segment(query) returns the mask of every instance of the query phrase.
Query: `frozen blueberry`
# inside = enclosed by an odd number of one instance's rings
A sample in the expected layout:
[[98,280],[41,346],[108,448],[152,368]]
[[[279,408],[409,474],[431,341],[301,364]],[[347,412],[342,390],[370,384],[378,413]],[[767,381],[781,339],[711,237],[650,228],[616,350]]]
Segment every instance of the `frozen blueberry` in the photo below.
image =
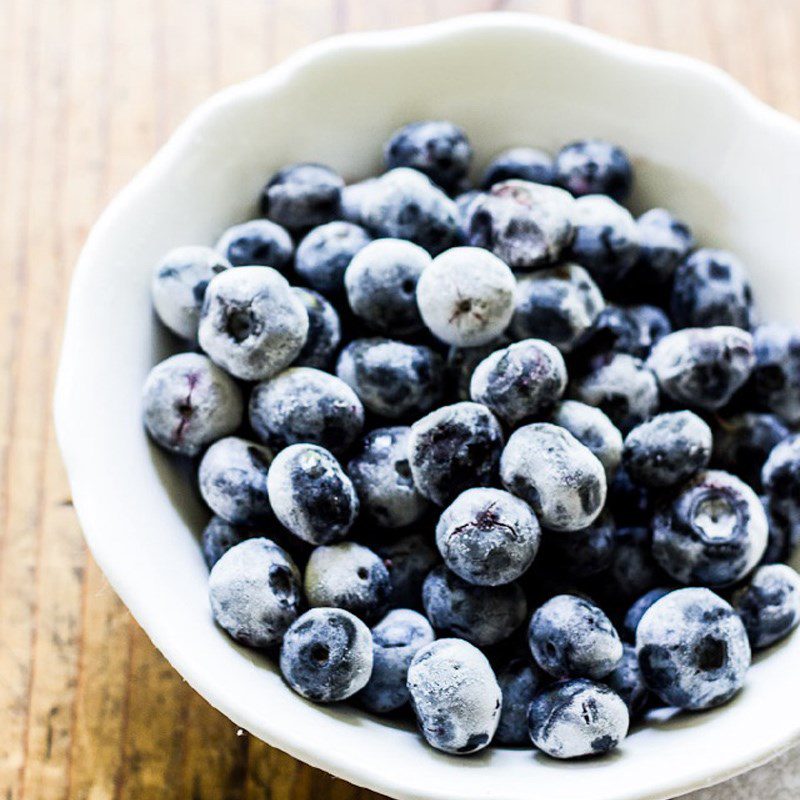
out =
[[228,550],[246,540],[258,535],[257,529],[241,525],[234,525],[218,516],[213,516],[204,528],[201,538],[201,547],[204,559],[210,570]]
[[285,273],[291,265],[294,249],[291,237],[283,227],[267,219],[255,219],[226,229],[216,243],[216,248],[234,267],[258,265],[272,267],[280,272]]
[[436,257],[420,276],[416,291],[416,298],[423,321],[434,335],[446,343],[460,347],[473,347],[485,344],[500,335],[509,324],[514,308],[515,278],[509,267],[490,253],[477,247],[455,247]]
[[451,346],[448,351],[446,365],[448,384],[454,391],[457,400],[470,400],[470,383],[474,369],[482,361],[497,350],[507,346],[511,341],[507,336],[502,335],[484,345],[473,347],[459,347]]
[[556,595],[533,613],[528,632],[531,651],[536,662],[545,672],[559,678],[573,678],[580,677],[598,679],[605,677],[616,667],[622,657],[622,644],[617,632],[608,618],[599,607],[587,600],[573,595]]
[[371,241],[370,235],[360,226],[349,222],[335,221],[314,228],[304,237],[298,246],[295,261],[295,269],[299,276],[313,288],[325,294],[338,294],[344,289],[344,274],[353,257]]
[[436,529],[436,543],[447,567],[460,577],[472,584],[494,586],[509,583],[524,574],[532,563],[538,549],[540,537],[540,526],[531,508],[523,501],[505,491],[492,488],[473,488],[465,491],[441,514]]
[[732,599],[732,605],[741,618],[747,631],[752,649],[761,649],[771,645],[787,636],[800,622],[800,577],[793,568],[785,564],[773,564],[759,567],[750,578],[747,584],[736,592]]
[[351,697],[365,687],[371,675],[373,664],[372,638],[368,627],[359,619],[345,610],[333,608],[315,608],[309,610],[296,620],[285,634],[280,654],[280,668],[285,680],[294,691],[307,699],[320,703],[337,702]]
[[609,305],[598,314],[593,324],[581,341],[581,353],[590,356],[610,352],[625,353],[642,359],[646,359],[655,343],[671,332],[672,328],[668,317],[661,309],[650,305],[623,306]]
[[278,453],[271,465],[268,476],[268,490],[274,513],[280,522],[296,536],[313,544],[329,544],[344,538],[355,520],[358,512],[359,501],[352,483],[331,453],[321,447],[310,444],[294,444]]
[[623,438],[620,432],[604,412],[598,408],[573,400],[564,400],[556,406],[550,419],[553,423],[567,430],[596,456],[604,467],[608,480],[613,477],[622,459]]
[[635,719],[641,716],[650,704],[651,698],[650,692],[645,683],[638,660],[635,647],[630,644],[623,644],[623,655],[621,660],[611,673],[605,677],[604,681],[624,702],[627,708],[631,719]]
[[236,377],[245,380],[263,380],[286,368],[300,353],[306,341],[309,324],[308,314],[302,301],[292,292],[288,282],[275,270],[261,265],[226,270],[215,277],[208,285],[200,320],[198,336],[200,345],[213,361]]
[[607,504],[615,519],[620,526],[625,526],[649,524],[652,513],[652,492],[645,487],[633,481],[623,466],[619,466],[609,482]]
[[307,367],[293,367],[253,386],[249,407],[250,424],[260,439],[276,451],[296,442],[317,444],[337,453],[344,451],[360,436],[364,420],[364,411],[360,399],[344,381],[323,371]]
[[408,444],[409,462],[414,483],[421,494],[441,506],[446,505],[466,488],[489,485],[496,476],[497,466],[503,446],[502,430],[497,420],[487,408],[477,403],[461,402],[437,409],[413,424]]
[[305,306],[309,321],[309,326],[305,344],[294,362],[294,366],[299,366],[325,369],[330,366],[341,339],[341,328],[339,316],[334,307],[320,294],[312,290],[293,286],[292,291]]
[[143,420],[146,430],[156,443],[170,452],[188,456],[197,456],[205,446],[235,431],[240,425],[243,414],[243,401],[239,390],[233,380],[206,357],[195,353],[181,353],[166,359],[151,369],[143,387]]
[[751,653],[744,625],[729,604],[707,588],[683,588],[669,593],[653,604],[643,616],[637,628],[636,647],[639,664],[647,686],[669,705],[688,710],[700,710],[718,706],[728,701],[742,688],[751,660]]
[[567,372],[564,360],[557,348],[542,339],[526,339],[494,352],[477,365],[473,373],[470,385],[471,400],[485,404],[501,419],[512,427],[527,419],[534,417],[553,407],[565,390],[567,383]]
[[421,608],[422,598],[422,586],[425,578],[432,568],[439,563],[439,554],[427,535],[414,531],[388,541],[376,543],[373,548],[382,558],[390,574],[391,584],[390,607]]
[[305,570],[304,589],[310,607],[341,607],[368,622],[379,619],[386,611],[390,589],[390,576],[382,560],[368,548],[353,542],[343,542],[335,545],[317,547],[311,554]]
[[343,349],[337,361],[336,372],[340,379],[352,388],[369,411],[386,418],[393,419],[427,412],[442,400],[444,363],[440,355],[425,345],[415,345],[384,338],[355,339]]
[[554,556],[566,575],[576,579],[585,578],[601,573],[609,567],[613,558],[616,541],[614,519],[608,514],[602,513],[593,524],[576,531],[560,531],[546,539]]
[[373,644],[373,667],[370,680],[358,696],[362,705],[374,713],[389,713],[405,706],[410,697],[407,685],[408,670],[417,651],[433,642],[435,637],[429,622],[417,611],[401,608],[389,612],[380,622],[371,629]]
[[527,722],[527,715],[529,706],[541,689],[543,679],[537,668],[525,658],[514,658],[497,672],[497,680],[502,693],[502,706],[499,724],[493,741],[497,744],[509,746],[530,746],[530,739]]
[[755,362],[752,336],[739,328],[727,326],[718,326],[710,328],[686,328],[667,335],[655,345],[647,361],[647,366],[655,373],[661,390],[676,402],[713,411],[725,405],[739,388],[747,381]]
[[577,141],[567,145],[560,150],[555,160],[556,183],[566,189],[576,197],[597,194],[607,195],[618,202],[623,202],[629,195],[633,180],[633,172],[629,159],[622,149],[608,142],[597,139]]
[[502,453],[500,464],[500,474],[503,484],[507,489],[533,506],[542,525],[553,530],[572,531],[587,527],[598,517],[605,502],[607,485],[604,467],[597,458],[568,431],[550,423],[535,423],[520,428],[513,433]]
[[694,238],[688,225],[663,208],[654,208],[642,214],[637,220],[637,226],[639,230],[639,260],[634,268],[645,280],[662,287],[669,279],[694,246]]
[[261,209],[264,216],[290,229],[296,230],[308,228],[331,221],[339,215],[340,209],[341,193],[344,185],[342,178],[330,168],[324,165],[311,163],[299,163],[286,166],[275,173],[261,192]]
[[162,323],[180,337],[192,341],[196,339],[201,309],[207,285],[213,277],[231,266],[230,262],[212,248],[200,246],[183,246],[169,251],[155,266],[151,282],[151,294],[154,308]]
[[546,153],[538,149],[526,147],[518,147],[504,151],[494,158],[484,172],[481,185],[486,191],[499,182],[516,179],[541,184],[552,184],[555,177],[553,159]]
[[788,543],[792,549],[800,537],[800,435],[796,434],[784,440],[773,448],[762,469],[762,481],[768,501],[773,524],[785,530],[788,535]]
[[443,121],[420,121],[408,124],[396,131],[387,142],[384,149],[384,158],[387,168],[410,167],[423,173],[449,193],[458,189],[466,177],[472,157],[472,148],[463,130],[451,122]]
[[648,591],[631,604],[625,615],[622,628],[623,635],[626,641],[635,642],[636,630],[641,619],[645,612],[658,600],[670,592],[670,589],[657,587]]
[[227,521],[236,524],[253,524],[272,518],[271,509],[267,485],[267,474],[274,454],[267,448],[238,437],[231,436],[219,440],[210,446],[201,459],[198,474],[198,480],[201,496],[213,512]]
[[506,640],[523,622],[527,613],[527,603],[524,592],[518,583],[514,582],[498,586],[477,586],[463,580],[442,565],[433,569],[425,579],[422,590],[423,604],[426,615],[436,630],[457,636],[479,647],[489,646]]
[[761,502],[751,488],[734,476],[720,470],[708,470],[698,474],[659,506],[653,519],[653,554],[660,565],[671,577],[684,584],[722,586],[733,583],[747,575],[761,559],[766,548],[768,524]]
[[773,508],[773,500],[764,494],[760,499],[764,508],[769,527],[767,547],[761,561],[762,564],[787,563],[791,561],[795,550],[800,542],[800,528],[796,517],[787,515],[786,509],[780,509],[780,503],[776,502],[777,508]]
[[458,214],[460,239],[466,241],[468,234],[468,229],[471,212],[472,203],[478,198],[484,196],[484,193],[477,190],[470,190],[457,195],[454,199]]
[[555,758],[566,759],[603,754],[617,747],[627,734],[629,723],[629,715],[625,702],[607,686],[583,679],[577,679],[557,683],[539,694],[530,705],[528,716],[529,734],[534,745],[548,755]]
[[466,754],[478,751],[489,744],[496,730],[501,712],[502,695],[493,671],[486,657],[475,647],[460,639],[440,639],[418,650],[408,670],[407,686],[421,732],[428,744],[437,749],[454,754]]
[[[615,543],[609,570],[608,588],[612,597],[624,602],[629,602],[650,590],[669,581],[652,554],[652,534],[649,527],[628,526],[616,528]],[[649,526],[650,520],[649,516],[644,519]]]
[[557,267],[538,271],[518,281],[511,331],[516,338],[540,338],[552,343],[564,353],[569,353],[590,329],[604,307],[604,301],[599,289],[586,270],[575,264],[564,264]]
[[536,269],[554,264],[571,241],[573,234],[572,216],[575,203],[568,193],[555,187],[542,185],[522,180],[509,180],[493,185],[489,193],[478,197],[470,204],[466,228],[468,244],[489,250],[513,269]]
[[364,437],[360,450],[347,466],[347,471],[359,496],[361,513],[384,528],[398,528],[410,525],[419,520],[429,507],[428,503],[415,487],[409,463],[408,448],[410,428],[399,426],[375,429]]
[[299,571],[287,553],[272,541],[265,538],[252,538],[236,545],[226,552],[211,569],[209,580],[209,593],[212,612],[217,623],[238,642],[255,648],[271,648],[279,644],[289,626],[297,619],[303,603]]
[[709,464],[712,448],[712,432],[707,423],[691,411],[679,411],[660,414],[632,429],[625,438],[623,457],[628,474],[636,481],[654,488],[661,488],[673,486],[684,481]]
[[755,359],[750,385],[754,398],[759,407],[777,414],[790,424],[797,424],[800,420],[800,329],[778,324],[772,323],[759,326],[755,329],[753,336]]
[[639,359],[623,353],[610,353],[592,360],[590,371],[573,382],[572,389],[575,399],[601,409],[623,434],[655,414],[659,406],[658,384],[654,372]]
[[360,250],[352,260],[345,273],[344,282],[349,304],[354,313],[373,329],[393,336],[403,336],[419,331],[424,327],[416,301],[416,286],[423,271],[431,262],[431,257],[424,249],[410,242],[396,239],[378,239]]

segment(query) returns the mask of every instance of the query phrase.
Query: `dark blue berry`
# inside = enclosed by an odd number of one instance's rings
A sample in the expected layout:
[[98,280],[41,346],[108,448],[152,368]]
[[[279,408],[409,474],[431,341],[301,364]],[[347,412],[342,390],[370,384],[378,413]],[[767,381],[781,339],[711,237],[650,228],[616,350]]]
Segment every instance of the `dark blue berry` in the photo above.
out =
[[484,172],[481,184],[482,188],[486,190],[490,189],[494,184],[513,179],[522,180],[542,184],[553,184],[555,177],[553,160],[547,153],[533,148],[523,147],[518,147],[504,151],[494,158]]
[[263,215],[292,230],[306,229],[336,219],[340,212],[341,192],[344,186],[342,178],[330,168],[321,164],[307,163],[299,163],[284,167],[272,176],[262,191],[261,200],[261,208]]
[[655,588],[648,591],[640,597],[630,606],[625,615],[622,628],[622,632],[626,641],[635,642],[636,629],[644,613],[658,600],[665,595],[669,593],[670,589],[662,588]]
[[615,668],[603,681],[622,698],[626,705],[631,719],[635,719],[642,716],[651,702],[652,698],[641,671],[639,665],[635,647],[626,643],[623,647],[623,655],[621,660]]
[[429,537],[421,533],[414,532],[405,534],[395,539],[374,544],[374,549],[382,558],[390,574],[391,586],[390,607],[422,608],[422,587],[425,577],[440,561],[440,556]]
[[748,388],[759,408],[775,413],[792,425],[800,421],[800,330],[779,324],[765,324],[756,328],[753,335],[755,362]]
[[569,191],[576,197],[595,194],[606,194],[618,202],[623,202],[629,195],[633,180],[633,171],[627,156],[621,148],[602,140],[593,139],[577,141],[567,145],[560,150],[555,160],[556,183]]
[[286,272],[290,266],[294,250],[293,242],[288,232],[278,224],[264,219],[256,219],[229,228],[223,233],[216,245],[217,250],[235,267],[259,265],[272,267],[282,272]]
[[527,658],[516,658],[508,662],[497,674],[497,681],[501,689],[503,698],[500,719],[494,739],[495,743],[508,746],[530,746],[530,738],[528,730],[528,708],[540,690],[545,678]]
[[343,291],[344,285],[344,274],[353,257],[371,241],[371,236],[360,226],[349,222],[335,221],[314,228],[301,240],[296,253],[295,268],[299,276],[313,288],[325,294],[334,295]]
[[338,313],[332,305],[320,294],[312,290],[299,287],[293,287],[292,291],[298,296],[308,312],[309,326],[306,341],[300,353],[295,360],[294,365],[322,369],[326,369],[330,366],[341,339],[341,327]]

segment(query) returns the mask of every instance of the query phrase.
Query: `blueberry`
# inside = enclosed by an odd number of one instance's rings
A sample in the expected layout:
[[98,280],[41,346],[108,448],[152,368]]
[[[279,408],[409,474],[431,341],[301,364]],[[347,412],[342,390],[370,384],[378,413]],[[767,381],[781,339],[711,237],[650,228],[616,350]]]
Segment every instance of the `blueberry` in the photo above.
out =
[[653,519],[653,554],[660,565],[671,577],[684,584],[723,586],[733,583],[747,575],[761,559],[766,548],[768,523],[760,501],[753,490],[736,477],[719,470],[710,470],[699,473],[659,506]]
[[784,638],[800,624],[800,575],[791,567],[784,564],[772,564],[759,567],[750,578],[747,584],[736,592],[732,599],[732,605],[741,618],[748,633],[750,644],[753,649],[761,649],[767,647]]
[[649,305],[623,306],[609,305],[598,314],[592,326],[586,333],[581,342],[580,353],[590,356],[611,352],[628,354],[645,360],[655,344],[672,331],[671,323],[665,313],[657,307]]
[[310,607],[341,607],[369,623],[385,614],[390,593],[390,575],[382,560],[368,548],[353,542],[343,542],[335,545],[317,547],[311,554],[304,574],[304,590]]
[[761,409],[770,411],[778,415],[791,424],[800,423],[800,329],[778,324],[767,324],[756,327],[753,336],[755,362],[749,387],[757,404]]
[[607,506],[620,526],[625,526],[649,524],[652,513],[652,492],[640,484],[634,482],[623,466],[619,466],[608,484],[608,493]]
[[530,739],[527,722],[528,708],[541,688],[543,677],[535,666],[526,659],[516,658],[508,662],[497,674],[497,681],[502,691],[502,705],[500,719],[494,739],[495,743],[508,746],[530,746]]
[[294,691],[307,699],[320,703],[337,702],[351,697],[365,687],[371,675],[373,664],[372,638],[369,629],[361,620],[343,609],[327,608],[315,608],[308,611],[296,620],[285,634],[280,654],[280,668],[285,680]]
[[517,286],[515,307],[510,330],[516,338],[540,338],[552,343],[564,353],[569,353],[591,328],[604,307],[604,301],[599,289],[585,269],[575,264],[564,264],[554,268],[540,270],[520,280]]
[[208,285],[200,319],[198,336],[200,345],[213,361],[236,377],[245,380],[260,380],[270,377],[285,368],[299,355],[306,341],[309,321],[305,307],[284,278],[276,270],[262,266],[253,266],[226,270],[215,277]]
[[373,642],[373,667],[370,680],[358,696],[362,705],[374,713],[389,713],[405,706],[410,697],[407,685],[407,678],[410,665],[417,652],[434,641],[434,632],[425,617],[415,611],[402,608],[391,611],[371,630]]
[[253,524],[270,519],[272,515],[267,485],[267,475],[273,456],[272,452],[267,448],[241,438],[231,436],[219,440],[210,446],[203,456],[199,466],[198,479],[201,495],[213,512],[227,521],[236,524]]
[[341,194],[344,184],[342,178],[330,168],[324,165],[311,163],[299,163],[286,166],[275,173],[261,192],[261,209],[264,216],[290,229],[296,230],[312,227],[336,219],[340,211]]
[[477,403],[462,402],[437,409],[413,424],[408,445],[409,460],[413,479],[419,493],[443,507],[467,488],[489,485],[494,479],[503,445],[503,435],[500,425],[488,409]]
[[[615,543],[609,573],[608,585],[613,598],[629,602],[668,580],[654,558],[652,552],[652,534],[649,527],[628,526],[616,528]],[[649,516],[646,520],[649,526],[650,521]]]
[[489,646],[506,640],[523,622],[527,613],[527,603],[524,592],[518,583],[514,582],[498,586],[476,586],[463,580],[442,565],[433,569],[425,579],[422,592],[424,609],[427,617],[436,630],[457,636],[479,647]]
[[466,177],[472,157],[472,148],[463,130],[451,122],[443,121],[420,121],[408,124],[396,131],[387,142],[384,149],[384,158],[387,168],[410,167],[423,173],[449,193],[458,189]]
[[501,260],[484,250],[474,247],[455,247],[436,257],[423,272],[417,284],[416,297],[420,313],[425,324],[436,337],[449,344],[459,347],[473,347],[485,344],[502,334],[509,323],[513,314],[516,283],[513,273]]
[[668,211],[662,208],[654,208],[641,215],[637,220],[640,247],[639,260],[635,268],[652,283],[662,285],[670,279],[678,266],[686,257],[694,246],[694,237],[688,225],[675,217]]
[[608,480],[614,476],[622,458],[623,438],[620,432],[604,412],[598,408],[573,400],[564,400],[556,406],[551,416],[551,421],[569,432],[595,455],[604,467]]
[[706,588],[686,588],[671,592],[653,604],[643,616],[637,628],[636,648],[641,670],[647,686],[667,704],[689,710],[698,710],[716,707],[730,700],[742,687],[751,661],[751,653],[744,625],[729,604]]
[[502,453],[500,464],[500,474],[503,484],[509,491],[525,500],[534,508],[542,525],[553,530],[572,531],[587,527],[595,520],[602,510],[606,496],[606,477],[602,464],[591,452],[566,430],[550,423],[535,423],[520,428],[513,433]]
[[317,444],[337,453],[347,450],[360,434],[363,426],[364,412],[360,399],[344,381],[323,371],[306,367],[293,367],[253,387],[249,407],[250,424],[260,439],[275,450],[297,443]]
[[664,488],[683,482],[708,465],[712,449],[712,432],[707,423],[691,411],[679,411],[660,414],[632,429],[625,438],[623,458],[628,473],[635,481],[654,488]]
[[374,330],[397,336],[403,336],[420,331],[424,327],[416,301],[416,286],[423,271],[431,262],[431,256],[417,244],[397,239],[378,239],[365,247],[355,255],[346,271],[344,281],[349,304],[354,313]]
[[629,159],[622,149],[608,142],[597,139],[576,141],[563,147],[556,156],[555,163],[556,182],[577,197],[586,195],[601,194],[607,195],[618,202],[623,202],[629,195],[633,180],[633,172]]
[[355,521],[359,507],[358,498],[351,482],[331,453],[320,447],[310,444],[294,444],[278,453],[271,465],[268,476],[268,490],[274,513],[280,522],[294,534],[305,541],[315,544],[328,544],[342,539]]
[[485,193],[475,190],[470,190],[457,195],[454,200],[457,209],[459,234],[461,240],[466,241],[468,234],[468,230],[472,204],[477,198],[485,196]]
[[427,412],[440,402],[443,394],[442,378],[444,366],[441,356],[425,345],[414,345],[394,340],[377,338],[355,339],[343,349],[337,361],[336,372],[340,379],[352,388],[369,411],[382,417],[393,419]]
[[143,388],[143,420],[146,430],[156,443],[168,451],[181,455],[197,456],[205,446],[235,431],[240,425],[243,414],[243,401],[239,390],[233,380],[206,357],[195,353],[181,353],[166,359],[152,368],[148,375]]
[[497,350],[507,346],[511,341],[507,336],[501,335],[484,345],[473,347],[459,347],[451,346],[448,351],[446,365],[447,384],[454,388],[455,397],[459,400],[470,400],[470,383],[474,369],[482,361]]
[[648,591],[631,604],[625,615],[622,630],[624,637],[626,641],[635,642],[636,630],[641,619],[644,614],[653,604],[671,591],[670,589],[657,587]]
[[470,385],[471,400],[485,404],[502,420],[511,426],[541,414],[554,406],[565,390],[567,383],[567,372],[563,357],[553,345],[541,339],[526,339],[494,352],[477,365],[473,373]]
[[530,705],[528,716],[529,734],[534,745],[552,758],[566,759],[603,754],[615,748],[627,735],[629,724],[629,715],[625,702],[607,686],[583,679],[577,679],[557,683],[539,694]]
[[214,276],[231,267],[230,262],[212,248],[200,246],[183,246],[169,251],[155,266],[151,282],[151,293],[154,309],[164,325],[179,336],[190,341],[196,340],[201,309],[207,285]]
[[537,553],[540,537],[540,526],[533,511],[525,502],[504,491],[492,488],[473,488],[465,491],[441,514],[436,529],[436,543],[447,567],[457,575],[468,582],[476,585],[493,586],[509,583],[518,578],[527,571]]
[[647,365],[655,373],[661,390],[677,403],[714,411],[724,406],[747,380],[754,365],[753,340],[750,334],[736,327],[718,326],[710,328],[686,328],[667,335],[656,344],[647,361]]
[[370,235],[360,226],[349,222],[335,221],[314,228],[303,238],[298,246],[295,261],[295,269],[299,276],[313,288],[325,294],[338,294],[344,289],[344,274],[353,257],[371,241]]
[[283,273],[287,272],[291,264],[294,253],[294,246],[290,235],[284,228],[273,222],[263,219],[256,219],[231,227],[224,231],[216,244],[216,250],[235,267],[260,265],[271,267]]
[[228,550],[246,540],[258,535],[257,529],[247,526],[232,524],[218,516],[213,516],[204,528],[201,538],[201,547],[204,559],[210,570]]
[[639,665],[635,647],[629,644],[623,644],[623,655],[621,660],[611,673],[605,677],[604,681],[624,702],[632,720],[642,716],[651,702],[651,695],[646,685]]
[[[774,503],[768,496],[764,495],[760,498],[764,508],[769,527],[767,547],[761,561],[762,565],[782,562],[786,563],[790,562],[800,541],[800,526],[798,526],[796,517],[791,516],[791,509],[782,508],[779,500]],[[774,504],[778,508],[773,508]]]
[[347,471],[359,496],[361,513],[384,528],[400,528],[417,522],[428,509],[428,503],[415,487],[409,463],[408,448],[410,428],[400,426],[374,429],[364,437],[360,451],[347,465]]
[[530,624],[528,634],[531,651],[536,662],[545,672],[558,678],[583,678],[599,679],[609,674],[622,659],[622,645],[618,634],[608,618],[599,607],[587,600],[573,595],[563,594],[552,598],[534,612]]
[[302,301],[308,315],[309,325],[306,342],[294,362],[294,366],[310,367],[324,370],[330,366],[341,339],[341,326],[339,316],[334,307],[321,295],[312,290],[294,286],[291,291]]
[[434,566],[439,563],[439,554],[427,535],[412,531],[395,539],[376,543],[373,548],[382,558],[390,574],[391,584],[390,607],[421,608],[422,598],[422,586],[425,578]]
[[551,552],[556,558],[558,564],[568,576],[578,579],[585,578],[601,573],[609,567],[612,561],[616,542],[614,519],[608,514],[602,513],[593,524],[576,531],[560,531],[550,536],[547,541],[550,546]]
[[226,552],[211,569],[209,580],[209,593],[212,612],[217,623],[238,642],[255,648],[271,648],[279,644],[289,626],[297,619],[303,603],[299,571],[287,553],[267,538],[252,538],[236,545]]
[[553,184],[555,176],[553,160],[547,153],[537,149],[525,147],[518,147],[504,151],[494,158],[484,172],[481,185],[487,191],[495,184],[514,179],[541,184]]
[[768,501],[773,524],[777,524],[787,532],[789,546],[793,549],[800,537],[800,435],[795,434],[774,447],[762,468],[762,481]]

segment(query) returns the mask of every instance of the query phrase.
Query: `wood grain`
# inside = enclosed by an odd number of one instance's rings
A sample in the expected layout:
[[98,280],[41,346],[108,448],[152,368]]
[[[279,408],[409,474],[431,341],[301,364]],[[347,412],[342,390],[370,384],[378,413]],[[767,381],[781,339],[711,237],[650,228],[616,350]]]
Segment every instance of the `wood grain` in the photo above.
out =
[[[536,12],[571,20],[627,40],[687,53],[723,67],[765,100],[791,114],[800,115],[800,0],[296,0],[0,0],[0,351],[0,796],[5,800],[187,798],[195,800],[350,800],[377,796],[305,766],[239,731],[186,686],[150,643],[109,588],[84,548],[53,436],[50,407],[69,277],[85,235],[104,204],[147,160],[193,106],[215,89],[262,71],[305,44],[337,32],[415,24],[468,12],[505,9]],[[800,758],[793,753],[720,789],[697,793],[696,799],[762,797],[786,800],[800,795]]]

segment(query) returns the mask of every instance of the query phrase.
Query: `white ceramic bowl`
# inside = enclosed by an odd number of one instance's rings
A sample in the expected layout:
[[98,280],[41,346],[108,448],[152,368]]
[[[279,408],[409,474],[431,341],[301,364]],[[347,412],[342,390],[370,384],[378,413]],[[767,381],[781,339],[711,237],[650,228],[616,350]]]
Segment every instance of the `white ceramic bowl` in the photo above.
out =
[[765,315],[794,319],[800,307],[800,126],[758,102],[723,73],[688,59],[625,45],[578,28],[529,16],[495,15],[461,18],[427,27],[340,37],[306,49],[267,74],[216,95],[194,112],[157,156],[113,202],[92,231],[75,271],[56,397],[57,429],[78,513],[94,557],[152,641],[196,690],[237,724],[290,754],[346,779],[397,798],[481,800],[624,800],[662,798],[716,782],[767,760],[800,736],[800,694],[797,690],[800,637],[791,638],[754,664],[744,692],[731,704],[716,711],[664,720],[636,732],[609,758],[564,764],[527,751],[494,749],[472,758],[447,757],[425,747],[413,731],[381,722],[350,709],[312,706],[286,688],[274,667],[259,655],[237,647],[212,623],[206,592],[207,572],[196,542],[206,513],[170,460],[147,442],[140,423],[140,390],[146,373],[169,347],[153,320],[147,289],[152,265],[167,248],[188,243],[212,243],[226,226],[255,215],[255,197],[269,173],[286,162],[309,159],[327,162],[353,180],[380,169],[381,144],[396,126],[417,118],[449,118],[464,126],[476,147],[479,169],[497,150],[528,143],[552,149],[574,138],[595,134],[621,143],[632,155],[638,177],[633,207],[667,206],[692,223],[702,243],[731,247],[749,264]]

